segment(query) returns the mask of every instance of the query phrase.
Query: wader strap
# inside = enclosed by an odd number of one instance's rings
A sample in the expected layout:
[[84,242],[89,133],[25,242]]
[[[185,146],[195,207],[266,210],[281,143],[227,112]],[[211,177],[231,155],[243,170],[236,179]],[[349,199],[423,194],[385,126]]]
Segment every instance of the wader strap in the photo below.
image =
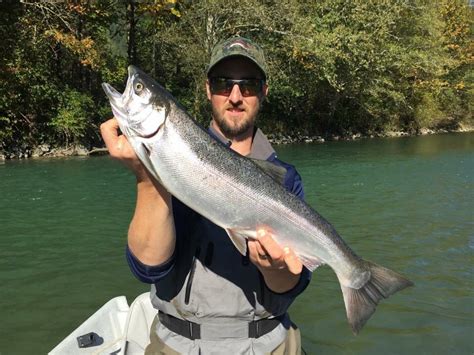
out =
[[257,321],[253,321],[249,323],[249,338],[258,338],[268,333],[277,327],[281,322],[279,318],[284,318],[280,316],[280,317],[275,318],[271,319],[262,319]]
[[[158,314],[160,321],[164,326],[173,332],[192,340],[201,339],[201,327],[206,328],[206,324],[202,325],[189,321],[177,318],[159,311]],[[268,333],[277,327],[284,318],[284,315],[271,319],[264,319],[247,323],[248,329],[247,334],[242,334],[242,337],[254,338],[258,338]],[[236,335],[233,327],[229,327],[229,334],[226,334],[225,327],[219,325],[218,336],[217,333],[215,339],[224,338],[235,338]],[[203,339],[212,340],[214,336],[203,336]],[[212,334],[212,332],[205,331],[204,334]]]
[[158,312],[160,321],[164,326],[173,332],[192,340],[199,339],[201,338],[200,329],[200,324],[188,321],[182,320],[173,316],[166,314],[161,311]]

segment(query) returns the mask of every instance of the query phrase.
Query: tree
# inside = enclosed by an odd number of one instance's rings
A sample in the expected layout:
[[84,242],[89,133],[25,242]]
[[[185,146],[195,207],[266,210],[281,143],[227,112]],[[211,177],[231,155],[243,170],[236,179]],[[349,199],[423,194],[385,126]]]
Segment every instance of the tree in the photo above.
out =
[[75,90],[67,90],[64,94],[58,109],[57,115],[52,119],[50,124],[56,132],[60,134],[64,140],[67,147],[70,143],[79,143],[89,128],[88,119],[89,114],[97,110],[92,99],[89,95],[81,93]]
[[128,64],[136,64],[163,84],[203,124],[208,124],[210,112],[204,88],[205,72],[213,45],[233,35],[240,35],[254,40],[262,46],[267,56],[270,93],[258,123],[268,132],[295,132],[326,135],[381,132],[392,129],[416,131],[423,127],[455,127],[461,124],[472,124],[473,80],[473,47],[472,34],[473,12],[464,0],[363,1],[325,0],[310,2],[299,0],[244,0],[237,2],[226,0],[97,0],[33,1],[25,0],[21,2],[0,2],[3,17],[0,26],[0,36],[3,45],[0,49],[0,145],[3,149],[19,144],[34,145],[44,142],[67,144],[76,138],[93,145],[99,141],[97,125],[112,113],[100,85],[104,80],[119,88],[123,86]]
[[465,1],[458,0],[454,1],[448,1],[444,0],[439,3],[439,12],[443,21],[442,36],[442,42],[444,50],[451,60],[447,66],[446,74],[440,80],[441,84],[437,88],[435,95],[440,107],[444,114],[439,124],[446,126],[456,126],[463,123],[469,125],[474,125],[473,103],[474,101],[474,74],[473,70],[474,58],[474,44],[472,31],[474,12]]
[[[52,120],[64,106],[61,100],[68,87],[92,98],[104,96],[99,85],[103,79],[113,82],[122,81],[126,66],[125,61],[111,49],[113,45],[109,28],[109,22],[120,16],[115,11],[114,4],[106,0],[90,2],[86,1],[66,1],[34,2],[24,1],[10,8],[6,23],[2,27],[2,37],[7,38],[12,32],[15,37],[14,44],[6,48],[7,54],[2,62],[2,67],[5,78],[0,89],[4,100],[0,102],[3,147],[20,144],[33,145],[45,142],[65,143],[55,139],[54,129],[58,125],[50,124]],[[87,113],[85,124],[97,132],[97,122],[104,118],[98,116],[98,109]],[[98,107],[107,104],[105,98],[100,98]],[[98,133],[91,137],[90,142],[98,139]]]

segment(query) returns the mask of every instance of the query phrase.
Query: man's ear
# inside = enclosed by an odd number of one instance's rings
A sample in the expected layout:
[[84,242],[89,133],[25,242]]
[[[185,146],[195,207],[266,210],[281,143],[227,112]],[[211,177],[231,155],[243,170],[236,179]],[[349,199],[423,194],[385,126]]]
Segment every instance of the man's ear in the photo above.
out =
[[211,100],[211,94],[209,80],[206,80],[206,91],[208,100]]
[[263,102],[266,98],[267,100],[268,91],[269,93],[269,88],[267,84],[265,82],[263,85],[262,92],[260,98],[260,102]]

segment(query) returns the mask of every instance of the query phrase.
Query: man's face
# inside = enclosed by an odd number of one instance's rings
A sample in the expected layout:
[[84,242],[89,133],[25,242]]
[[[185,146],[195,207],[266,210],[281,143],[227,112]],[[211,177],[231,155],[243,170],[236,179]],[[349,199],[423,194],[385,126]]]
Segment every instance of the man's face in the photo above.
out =
[[[242,137],[252,132],[261,102],[268,92],[268,86],[264,84],[260,93],[256,95],[243,96],[238,84],[234,85],[229,95],[217,94],[211,93],[210,82],[206,81],[207,96],[211,103],[213,115],[213,120],[222,133],[228,138],[231,139]],[[257,66],[251,61],[243,57],[231,57],[220,62],[213,68],[210,76],[211,78],[242,79],[263,79],[263,75]]]

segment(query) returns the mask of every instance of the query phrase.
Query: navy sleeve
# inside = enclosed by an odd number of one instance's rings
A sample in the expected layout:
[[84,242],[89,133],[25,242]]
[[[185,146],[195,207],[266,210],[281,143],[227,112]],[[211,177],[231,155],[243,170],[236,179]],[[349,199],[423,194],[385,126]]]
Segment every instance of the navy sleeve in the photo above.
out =
[[286,184],[289,191],[290,191],[302,200],[304,200],[304,193],[302,181],[301,177],[294,167],[292,165],[289,169],[288,167],[287,174],[285,180],[285,184]]
[[278,315],[286,313],[288,309],[294,301],[298,295],[302,293],[306,289],[309,284],[311,277],[311,272],[307,268],[303,266],[299,281],[295,287],[285,292],[281,293],[275,292],[268,288],[262,277],[261,282],[264,286],[263,296],[272,307],[272,314]]
[[309,284],[312,276],[312,274],[304,265],[301,273],[299,281],[295,287],[290,290],[283,293],[278,294],[285,297],[286,297],[290,299],[294,299],[295,298],[305,290]]
[[287,172],[286,173],[284,183],[285,188],[304,201],[304,193],[302,181],[301,177],[294,166],[284,162],[278,159],[275,154],[273,155],[267,160],[275,164],[285,168]]
[[155,266],[149,266],[142,263],[135,257],[127,245],[126,250],[126,255],[127,261],[132,272],[137,279],[145,283],[154,284],[159,280],[163,278],[173,269],[175,260],[175,255],[173,254],[171,258],[167,261],[162,264]]

